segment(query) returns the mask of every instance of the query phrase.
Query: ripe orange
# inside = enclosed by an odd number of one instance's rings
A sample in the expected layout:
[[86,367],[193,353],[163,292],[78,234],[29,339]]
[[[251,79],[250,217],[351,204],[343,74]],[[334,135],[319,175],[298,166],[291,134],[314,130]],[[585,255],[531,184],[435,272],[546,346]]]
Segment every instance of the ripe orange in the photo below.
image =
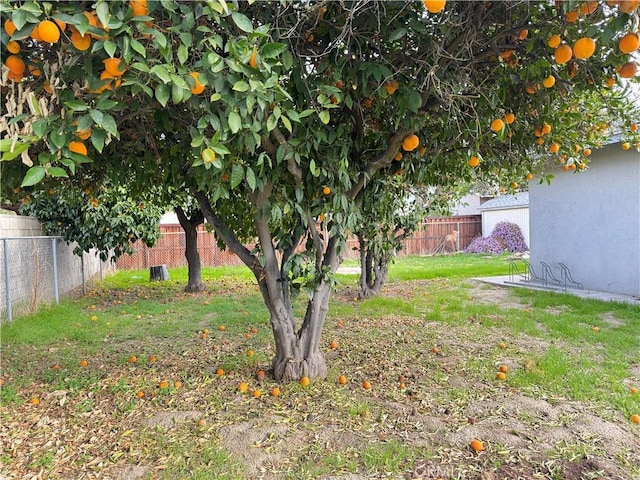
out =
[[555,49],[555,48],[559,47],[562,41],[561,37],[559,35],[555,34],[549,38],[547,42],[548,46]]
[[554,58],[557,64],[564,64],[568,62],[573,57],[573,52],[570,46],[565,44],[556,48],[554,52]]
[[332,341],[330,345],[330,348],[334,350],[338,348],[338,343],[336,341]]
[[326,196],[330,195],[331,191],[331,188],[329,186],[325,186],[323,189],[323,194]]
[[636,132],[638,130],[638,126],[639,125],[631,123],[629,128],[632,132]]
[[271,396],[278,397],[276,396],[280,396],[280,389],[277,387],[273,387],[270,393],[271,393]]
[[630,148],[630,143],[628,142],[624,142],[621,146],[622,149],[625,150],[629,150]]
[[613,77],[608,77],[605,82],[605,86],[608,88],[612,88],[615,84],[615,78]]
[[637,9],[640,2],[637,0],[619,0],[618,5],[619,11],[624,13],[631,14]]
[[401,161],[403,157],[403,154],[401,152],[397,152],[394,157],[394,160],[397,161]]
[[505,365],[503,364],[499,366],[499,371],[503,373],[507,373],[508,369],[509,368]]
[[505,123],[511,125],[509,124],[513,124],[515,120],[515,116],[513,113],[509,112],[505,114],[504,119]]
[[479,157],[475,156],[473,156],[469,158],[468,163],[472,168],[474,168],[478,166],[480,162]]
[[26,68],[25,62],[20,56],[16,55],[9,55],[5,60],[4,65],[9,69],[12,74],[19,76],[23,74]]
[[136,363],[137,361],[137,360],[136,356],[133,355],[129,357],[128,362],[131,363]]
[[566,13],[565,18],[568,23],[574,23],[577,21],[578,17],[579,16],[578,11],[573,10]]
[[338,378],[338,383],[341,385],[343,385],[347,383],[347,381],[346,376],[342,375],[341,374]]
[[257,68],[257,50],[253,49],[255,50],[253,50],[248,63],[253,68]]
[[88,152],[86,147],[83,142],[75,141],[70,141],[68,147],[71,152],[72,152],[86,156]]
[[238,385],[237,390],[242,393],[247,392],[248,388],[248,384],[246,382],[242,382]]
[[157,361],[157,357],[155,355],[151,355],[149,358],[149,362],[152,363],[156,363]]
[[71,43],[77,50],[81,51],[85,51],[89,49],[91,45],[91,36],[88,34],[83,36],[78,30],[74,29],[71,35]]
[[4,28],[8,35],[11,37],[16,30],[17,29],[15,25],[12,20],[8,19],[7,19],[4,24]]
[[436,353],[436,355],[439,351],[439,348],[436,346],[435,346],[431,349],[432,353]]
[[15,54],[19,53],[21,49],[20,44],[16,41],[9,41],[7,44],[7,49],[10,53]]
[[[107,72],[114,77],[118,77],[123,75],[126,71],[126,67],[122,62],[121,58],[116,57],[114,58],[108,58],[103,60],[104,67]],[[121,64],[124,66],[120,69]]]
[[195,72],[188,73],[193,79],[195,83],[195,85],[194,86],[190,88],[192,94],[196,95],[200,94],[205,90],[205,86],[203,85],[199,82],[199,73]]
[[584,1],[580,6],[580,13],[585,16],[593,14],[597,9],[598,7],[598,2],[595,0]]
[[631,387],[630,390],[631,394],[636,395],[634,394],[638,394],[639,389],[635,387]]
[[140,398],[144,397],[145,394],[144,391],[141,390],[137,392],[136,395],[137,398]]
[[518,39],[522,41],[526,39],[528,35],[529,31],[526,29],[524,29],[519,32]]
[[485,448],[483,442],[477,439],[474,439],[474,440],[470,442],[470,446],[474,451],[479,452],[484,450]]
[[525,177],[527,181],[531,181],[533,178],[533,174],[531,173],[527,173],[526,177]]
[[147,0],[130,0],[129,5],[132,8],[133,12],[133,16],[146,16],[148,12],[147,5]]
[[176,381],[174,382],[174,386],[177,390],[178,389],[182,388],[183,385],[181,381]]
[[553,153],[557,153],[559,151],[560,147],[560,146],[558,143],[554,142],[549,146],[549,152]]
[[92,128],[88,127],[87,129],[83,130],[77,130],[76,133],[78,137],[82,140],[86,140],[91,137],[92,132]]
[[306,376],[304,376],[300,378],[299,383],[304,387],[308,386],[310,383],[310,379]]
[[547,76],[542,82],[543,86],[546,88],[551,88],[555,85],[556,81],[555,77],[552,75]]
[[589,37],[582,37],[574,43],[573,52],[576,58],[583,60],[587,59],[592,56],[595,52],[596,47],[596,43],[594,39]]
[[591,153],[591,149],[587,148],[586,147],[583,151],[583,155],[586,156],[590,156],[592,152]]
[[249,358],[250,357],[254,356],[254,351],[250,349],[248,350],[247,350],[246,354]]
[[619,41],[619,48],[622,53],[628,54],[633,52],[637,50],[640,46],[640,37],[637,33],[633,32],[629,32],[622,37]]
[[500,342],[498,346],[500,347],[498,348],[505,349],[506,347],[506,343],[504,342]]
[[160,381],[158,385],[158,388],[163,389],[169,388],[169,382],[165,380],[161,381]]
[[82,367],[86,367],[88,364],[87,360],[84,359],[80,361],[80,366]]
[[505,125],[503,120],[499,119],[494,119],[491,124],[491,130],[495,132],[499,132],[503,130]]
[[260,390],[256,389],[252,391],[252,395],[254,398],[258,398],[262,395],[261,394]]
[[55,364],[51,366],[51,369],[57,370],[61,368],[59,363],[55,363]]
[[618,74],[623,78],[630,78],[636,75],[638,69],[638,65],[633,61],[629,61],[622,65],[618,70]]
[[423,0],[424,5],[427,10],[431,13],[438,13],[443,10],[446,4],[446,0]]
[[225,331],[226,327],[223,325],[221,325],[217,328],[221,331]]
[[542,135],[545,135],[551,133],[552,129],[551,125],[547,124],[548,123],[543,123],[541,130]]
[[632,423],[640,424],[640,415],[636,414],[633,414],[630,419]]
[[388,82],[383,85],[383,87],[389,95],[392,95],[397,91],[398,87],[398,82],[394,80]]
[[419,145],[419,139],[417,135],[413,134],[411,134],[404,139],[402,146],[404,150],[410,152],[416,149]]
[[517,182],[512,182],[511,185],[510,185],[512,189],[517,189],[519,186]]
[[36,27],[38,34],[43,41],[49,43],[55,43],[59,40],[60,36],[60,31],[57,25],[53,22],[49,20],[43,20]]
[[40,403],[40,401],[38,397],[32,397],[29,401],[30,404],[35,405],[39,405]]
[[365,389],[369,389],[371,388],[371,384],[368,380],[364,380],[362,384],[362,387]]

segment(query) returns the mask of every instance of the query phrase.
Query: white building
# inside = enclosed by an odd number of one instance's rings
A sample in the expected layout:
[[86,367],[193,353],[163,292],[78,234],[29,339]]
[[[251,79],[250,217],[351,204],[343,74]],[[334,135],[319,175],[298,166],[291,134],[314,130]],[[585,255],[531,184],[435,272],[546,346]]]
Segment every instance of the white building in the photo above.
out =
[[521,230],[526,243],[529,247],[530,243],[529,206],[529,192],[521,192],[513,195],[505,195],[497,197],[487,201],[478,207],[482,217],[482,233],[484,237],[488,237],[491,233],[496,225],[501,222],[509,222],[518,225]]

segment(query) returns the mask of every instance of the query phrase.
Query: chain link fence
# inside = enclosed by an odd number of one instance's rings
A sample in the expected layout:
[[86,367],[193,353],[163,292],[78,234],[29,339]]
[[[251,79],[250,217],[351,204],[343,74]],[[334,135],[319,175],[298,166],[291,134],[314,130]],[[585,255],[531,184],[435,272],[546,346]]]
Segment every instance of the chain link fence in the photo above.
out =
[[0,318],[5,318],[11,321],[15,316],[33,312],[44,303],[58,303],[59,297],[80,287],[85,290],[88,282],[98,276],[102,277],[105,273],[115,270],[112,263],[102,262],[96,254],[89,253],[78,256],[73,254],[74,245],[67,244],[61,237],[39,236],[28,237],[0,238]]

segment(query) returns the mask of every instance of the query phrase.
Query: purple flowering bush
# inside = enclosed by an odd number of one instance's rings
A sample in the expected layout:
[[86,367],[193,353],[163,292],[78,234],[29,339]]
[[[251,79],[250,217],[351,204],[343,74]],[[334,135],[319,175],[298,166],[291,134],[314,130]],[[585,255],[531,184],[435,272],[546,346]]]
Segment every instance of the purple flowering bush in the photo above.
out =
[[498,255],[505,251],[514,252],[521,252],[527,250],[527,246],[519,226],[510,222],[499,222],[494,228],[489,237],[478,237],[473,240],[465,250],[465,253],[480,253]]

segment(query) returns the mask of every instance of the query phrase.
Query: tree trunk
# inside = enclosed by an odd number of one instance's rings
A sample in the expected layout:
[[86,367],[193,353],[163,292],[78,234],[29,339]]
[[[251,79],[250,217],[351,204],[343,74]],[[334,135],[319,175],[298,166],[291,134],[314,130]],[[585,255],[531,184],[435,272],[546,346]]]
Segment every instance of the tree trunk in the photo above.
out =
[[188,282],[184,291],[193,293],[205,291],[206,286],[202,280],[201,269],[201,263],[198,248],[198,236],[197,227],[204,222],[204,217],[200,210],[193,212],[189,218],[181,207],[176,207],[175,211],[181,226],[185,233],[185,255],[188,265]]
[[388,274],[388,258],[386,254],[380,254],[377,258],[372,250],[368,248],[366,240],[358,236],[360,247],[359,246],[360,254],[361,269],[359,298],[370,298],[379,295],[386,281]]

